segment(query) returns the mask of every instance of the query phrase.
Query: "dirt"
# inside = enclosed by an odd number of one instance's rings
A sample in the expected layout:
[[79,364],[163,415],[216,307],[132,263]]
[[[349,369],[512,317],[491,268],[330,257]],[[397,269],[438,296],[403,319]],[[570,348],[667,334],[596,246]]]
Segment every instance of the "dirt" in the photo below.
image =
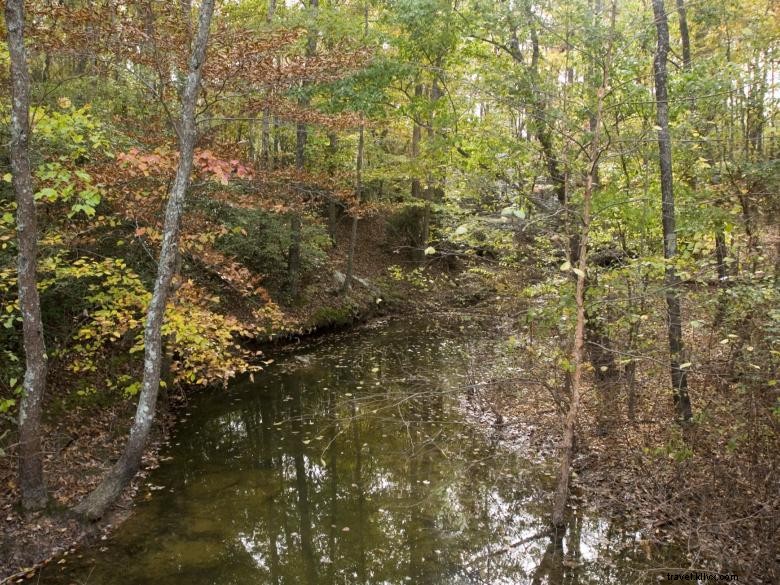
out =
[[84,523],[68,511],[98,484],[103,475],[120,455],[134,411],[133,402],[117,402],[111,408],[81,407],[44,421],[43,429],[44,469],[47,480],[50,501],[46,510],[27,514],[21,509],[16,478],[16,458],[13,448],[0,461],[0,480],[4,488],[0,494],[0,507],[4,526],[0,542],[0,583],[19,582],[34,574],[36,569],[66,555],[82,542],[102,537],[129,515],[135,494],[149,471],[156,467],[158,449],[166,438],[173,419],[167,404],[160,404],[155,428],[142,463],[142,469],[107,516],[97,523]]

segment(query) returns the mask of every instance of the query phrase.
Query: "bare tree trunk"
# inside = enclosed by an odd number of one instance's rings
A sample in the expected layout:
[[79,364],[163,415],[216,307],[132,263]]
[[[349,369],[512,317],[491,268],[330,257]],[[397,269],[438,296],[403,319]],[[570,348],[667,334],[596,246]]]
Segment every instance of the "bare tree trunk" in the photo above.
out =
[[[262,163],[266,169],[270,169],[272,164],[271,155],[271,138],[270,134],[271,122],[271,114],[269,109],[265,108],[263,112],[261,136],[261,157]],[[276,6],[276,0],[269,0],[267,9],[266,22],[271,24],[274,17]]]
[[[301,232],[302,224],[300,214],[294,211],[291,220],[291,240],[288,252],[288,283],[290,297],[294,300],[299,297],[300,273],[300,247],[302,236]],[[302,171],[305,167],[305,149],[308,137],[308,128],[306,124],[299,121],[296,125],[296,142],[295,161],[296,169]],[[306,52],[307,57],[315,56],[317,45],[317,32],[313,29],[309,31]],[[319,0],[309,0],[309,7],[316,16],[319,5]],[[309,106],[309,99],[305,97],[299,100],[299,104],[304,107]]]
[[556,531],[565,530],[564,514],[569,494],[569,487],[574,448],[576,426],[579,414],[583,370],[585,366],[585,337],[586,319],[585,296],[586,287],[588,243],[591,218],[591,207],[598,162],[602,151],[601,138],[602,117],[604,96],[608,85],[609,70],[616,13],[616,0],[612,0],[610,38],[605,59],[603,63],[603,74],[600,86],[597,91],[595,119],[592,139],[590,144],[588,172],[583,197],[582,224],[578,256],[577,279],[575,295],[576,311],[576,322],[572,360],[574,371],[571,380],[571,395],[563,435],[559,476],[553,505],[552,524]]
[[[425,203],[422,221],[421,239],[423,247],[427,246],[430,235],[430,227],[432,207],[432,200],[435,195],[435,191],[439,182],[435,180],[429,171],[428,175],[426,189],[423,195]],[[430,98],[431,106],[435,107],[436,102],[441,98],[441,91],[436,77],[433,78],[430,90]],[[435,128],[435,115],[433,112],[429,118],[427,134],[429,142],[435,138],[436,133]],[[436,62],[436,70],[441,69],[440,60]]]
[[19,415],[19,482],[23,507],[27,509],[40,509],[46,505],[47,494],[43,470],[40,430],[43,400],[46,388],[47,360],[36,275],[38,244],[38,232],[29,154],[29,95],[30,81],[24,41],[24,0],[7,0],[5,10],[12,90],[11,134],[10,153],[13,186],[17,203],[18,273],[18,291],[23,327],[23,341],[26,364]]
[[123,454],[96,489],[75,507],[74,511],[91,519],[100,518],[137,472],[154,418],[159,387],[162,358],[162,346],[161,331],[168,297],[178,255],[181,216],[192,169],[194,148],[197,136],[195,111],[215,0],[202,0],[197,35],[193,43],[186,86],[182,99],[182,115],[180,125],[177,129],[180,154],[176,177],[169,195],[163,230],[163,239],[154,290],[148,309],[144,335],[144,372],[136,414]]
[[685,70],[689,70],[691,65],[691,55],[689,34],[689,30],[687,20],[687,13],[685,5],[685,0],[676,0],[676,5],[678,16],[681,42],[682,46],[683,64]]
[[300,254],[302,234],[301,216],[297,211],[293,211],[290,217],[290,224],[291,236],[290,245],[288,251],[288,270],[289,292],[290,296],[293,300],[298,298],[299,292],[300,270]]
[[[328,200],[328,232],[332,245],[336,246],[337,216],[338,214],[336,198],[331,194]],[[329,132],[328,136],[329,140],[329,160],[328,167],[330,176],[335,175],[337,164],[336,158],[338,151],[338,136],[336,132]]]
[[716,232],[715,237],[715,249],[717,273],[719,281],[724,282],[728,277],[728,273],[726,264],[726,260],[728,253],[725,237],[723,230],[719,228]]
[[[349,246],[345,281],[341,292],[345,292],[351,289],[358,224],[358,215],[356,211],[353,214],[351,232]],[[364,157],[364,125],[361,123],[359,130],[359,135],[356,162],[356,172],[355,191],[356,205],[360,205],[362,189],[362,173]]]
[[[294,300],[298,298],[299,294],[300,268],[300,247],[302,235],[302,224],[299,210],[293,210],[291,214],[290,221],[291,238],[288,250],[288,284],[290,297]],[[305,147],[307,139],[307,130],[306,125],[299,122],[296,126],[296,140],[295,163],[296,169],[303,171],[305,164]]]
[[[414,162],[418,159],[420,152],[420,145],[422,134],[422,128],[416,119],[413,122],[410,156]],[[422,186],[420,178],[416,176],[412,178],[411,187],[411,194],[412,200],[419,200],[422,196]],[[415,87],[414,94],[417,99],[423,95],[423,86],[419,82]],[[419,246],[425,247],[424,235],[420,233],[417,244]]]
[[668,23],[663,0],[653,0],[653,6],[657,36],[657,50],[654,63],[654,71],[656,95],[660,175],[662,198],[662,217],[664,241],[664,256],[666,260],[665,281],[671,377],[674,393],[674,400],[678,416],[684,422],[691,418],[692,412],[687,384],[687,371],[679,366],[683,358],[684,347],[682,337],[682,323],[679,290],[679,279],[672,264],[676,254],[677,245],[675,207],[672,170],[672,151],[669,124],[667,78],[667,56],[669,49],[669,36]]

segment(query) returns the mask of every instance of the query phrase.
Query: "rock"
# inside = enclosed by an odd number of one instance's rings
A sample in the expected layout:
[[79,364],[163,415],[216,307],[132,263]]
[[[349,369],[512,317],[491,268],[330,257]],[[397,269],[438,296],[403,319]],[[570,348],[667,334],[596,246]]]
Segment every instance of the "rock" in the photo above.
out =
[[343,273],[339,271],[334,271],[333,276],[333,280],[335,285],[340,288],[343,287],[346,280],[346,275]]
[[[373,294],[378,296],[379,290],[367,279],[353,275],[352,280],[365,288]],[[333,276],[333,281],[337,288],[341,289],[344,285],[346,281],[346,275],[339,271],[334,271]]]

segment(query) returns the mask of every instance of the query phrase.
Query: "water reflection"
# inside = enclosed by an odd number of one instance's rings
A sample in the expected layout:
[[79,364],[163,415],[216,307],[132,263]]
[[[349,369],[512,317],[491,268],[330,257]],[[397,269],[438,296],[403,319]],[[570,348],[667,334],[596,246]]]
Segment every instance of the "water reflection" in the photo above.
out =
[[187,420],[178,426],[167,460],[152,476],[147,499],[103,549],[91,551],[74,566],[48,568],[40,583],[233,585],[254,584],[340,585],[345,584],[576,584],[637,581],[633,556],[637,554],[636,537],[600,521],[574,517],[565,537],[551,540],[544,533],[554,468],[532,462],[512,453],[464,422],[456,401],[462,384],[461,346],[434,327],[400,322],[382,329],[344,337],[308,348],[309,354],[283,358],[255,381],[237,384],[227,393],[216,392],[197,397]]

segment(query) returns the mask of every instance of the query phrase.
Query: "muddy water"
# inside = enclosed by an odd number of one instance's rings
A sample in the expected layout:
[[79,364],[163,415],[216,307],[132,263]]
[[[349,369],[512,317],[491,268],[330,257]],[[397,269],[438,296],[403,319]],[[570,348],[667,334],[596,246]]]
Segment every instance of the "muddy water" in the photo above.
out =
[[235,384],[227,391],[212,391],[195,397],[164,452],[162,463],[143,488],[136,513],[105,542],[43,572],[40,584],[288,585],[405,584],[633,583],[648,579],[637,535],[597,518],[574,516],[560,546],[538,534],[545,529],[556,466],[505,445],[466,420],[461,407],[465,377],[465,344],[436,326],[417,321],[401,321],[321,341],[276,358],[262,374]]

